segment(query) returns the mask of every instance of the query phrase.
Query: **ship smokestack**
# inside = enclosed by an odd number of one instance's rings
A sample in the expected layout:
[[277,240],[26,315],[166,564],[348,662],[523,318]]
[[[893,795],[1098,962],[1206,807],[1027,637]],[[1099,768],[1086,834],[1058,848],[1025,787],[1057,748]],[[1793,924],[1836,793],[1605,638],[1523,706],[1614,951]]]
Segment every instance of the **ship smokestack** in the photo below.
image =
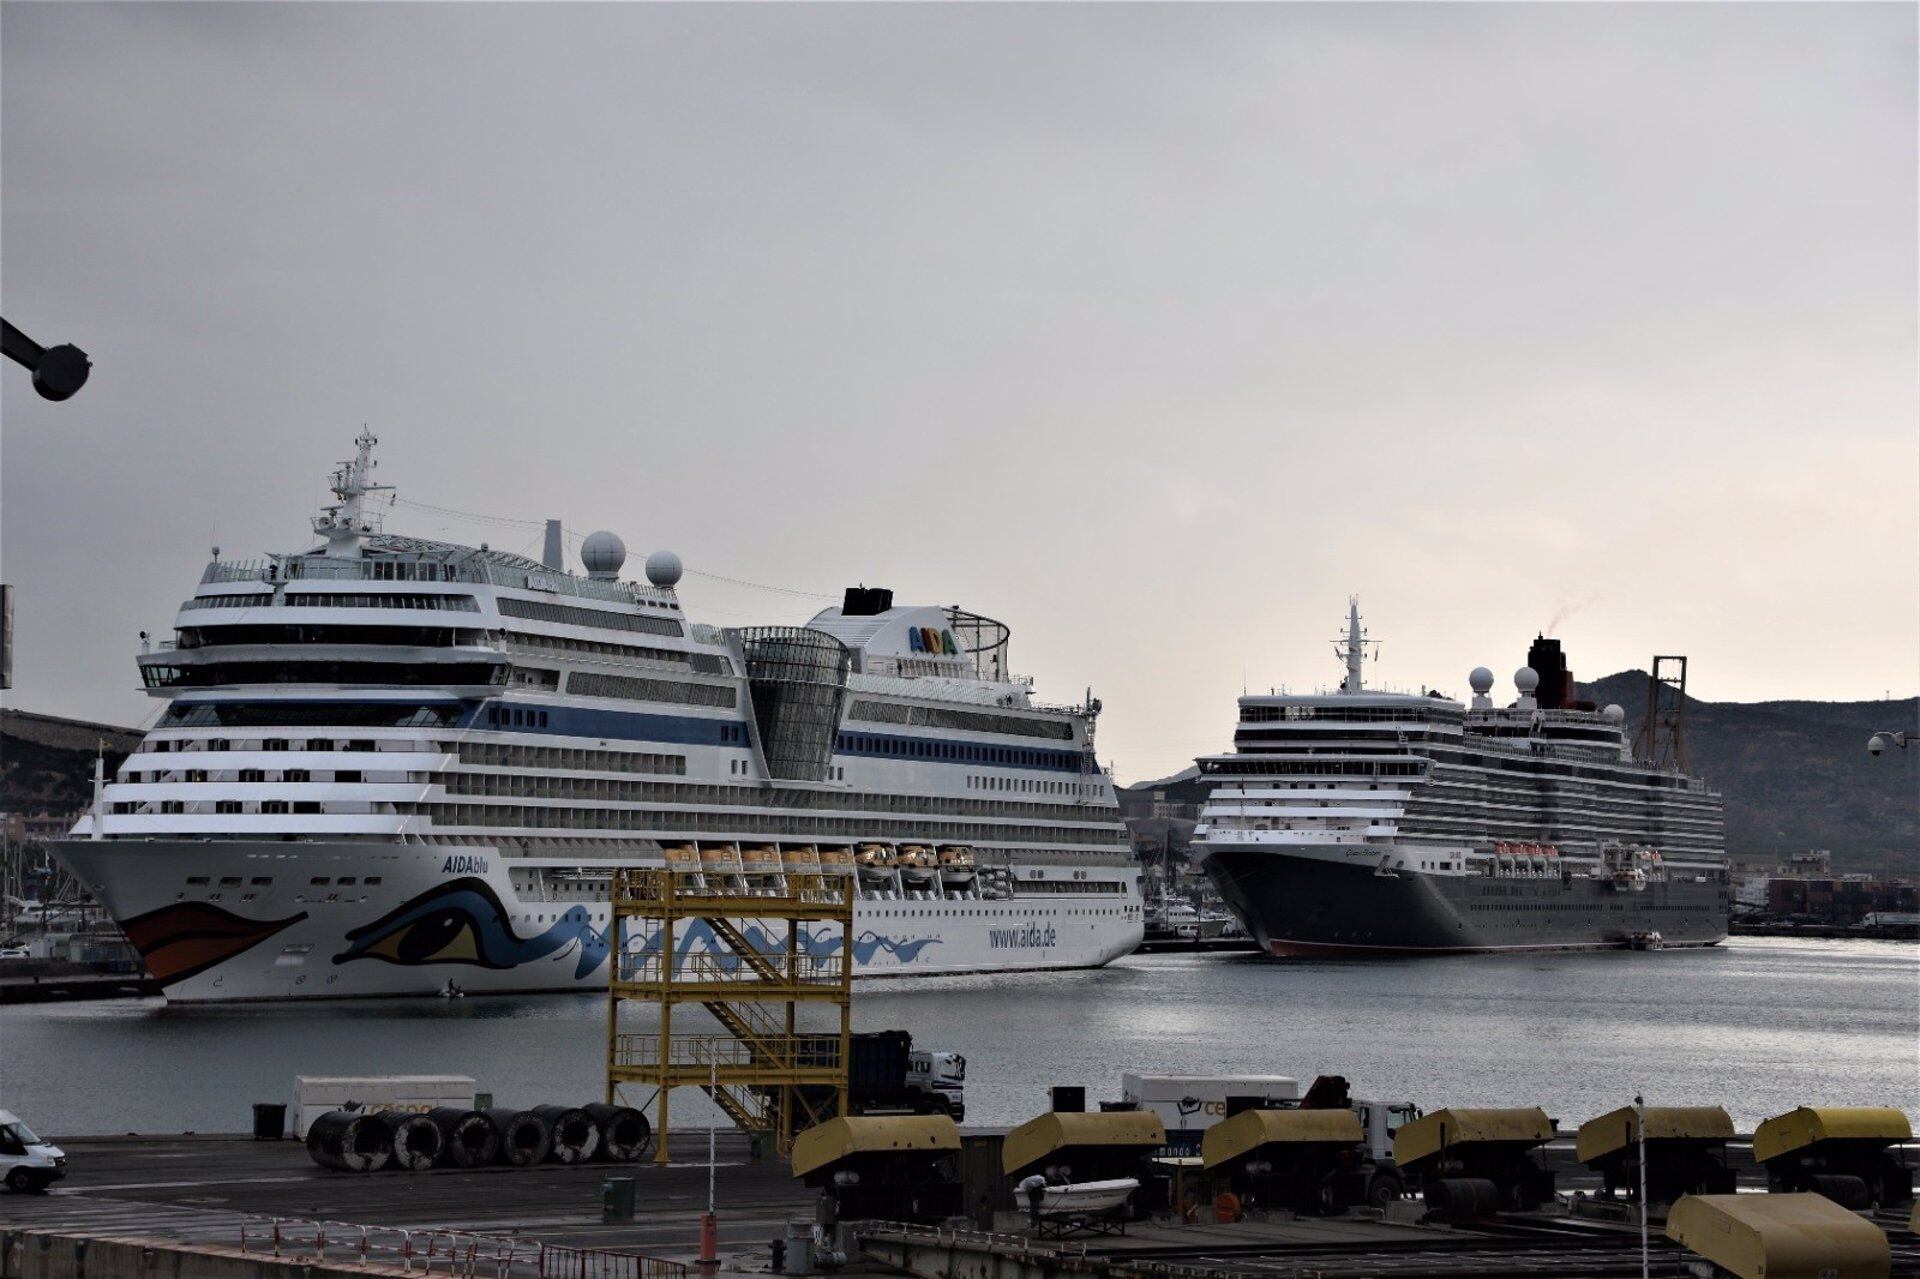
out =
[[1575,702],[1574,681],[1559,640],[1538,635],[1529,650],[1526,665],[1538,674],[1539,682],[1536,697],[1540,709],[1573,709]]

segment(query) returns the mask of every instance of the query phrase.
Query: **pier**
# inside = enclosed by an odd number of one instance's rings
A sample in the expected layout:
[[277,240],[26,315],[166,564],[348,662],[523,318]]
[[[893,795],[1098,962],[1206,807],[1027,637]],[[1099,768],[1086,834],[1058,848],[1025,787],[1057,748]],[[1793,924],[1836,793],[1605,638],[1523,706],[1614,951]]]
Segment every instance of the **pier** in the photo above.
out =
[[[705,1159],[634,1165],[588,1164],[352,1175],[318,1169],[298,1142],[209,1135],[64,1138],[72,1173],[48,1195],[0,1194],[0,1279],[29,1279],[84,1273],[91,1279],[143,1279],[150,1275],[308,1276],[469,1273],[515,1279],[581,1274],[616,1279],[686,1279],[695,1269],[710,1174]],[[1222,1279],[1300,1276],[1629,1276],[1639,1274],[1638,1233],[1632,1222],[1548,1210],[1453,1226],[1421,1224],[1421,1205],[1408,1199],[1382,1212],[1363,1210],[1332,1218],[1292,1218],[1282,1212],[1232,1224],[1164,1219],[1129,1223],[1124,1234],[1045,1241],[1028,1237],[1021,1213],[1001,1212],[992,1232],[863,1222],[847,1270],[907,1274],[919,1279],[1046,1279],[1069,1275],[1159,1279],[1202,1273]],[[718,1135],[716,1187],[720,1270],[765,1273],[772,1243],[795,1221],[813,1219],[817,1198],[778,1160],[753,1161],[746,1137],[727,1131]],[[1894,1277],[1920,1279],[1920,1243],[1902,1214],[1873,1217],[1892,1243]],[[630,1220],[604,1220],[601,1189],[609,1177],[633,1178],[636,1208]],[[1546,1150],[1565,1187],[1591,1193],[1599,1183],[1579,1173],[1568,1134]],[[1654,1231],[1652,1276],[1678,1279],[1695,1258]],[[1765,1184],[1744,1140],[1729,1148],[1742,1191]],[[85,1269],[49,1267],[78,1247],[86,1257]]]

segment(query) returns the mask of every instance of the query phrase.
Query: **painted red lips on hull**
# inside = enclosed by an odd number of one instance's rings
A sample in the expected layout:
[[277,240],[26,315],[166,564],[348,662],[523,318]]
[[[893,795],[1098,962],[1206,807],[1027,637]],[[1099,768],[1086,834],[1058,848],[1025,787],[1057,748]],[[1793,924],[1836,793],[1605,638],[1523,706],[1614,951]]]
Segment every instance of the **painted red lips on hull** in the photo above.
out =
[[204,903],[181,903],[157,909],[124,921],[122,927],[154,978],[163,986],[185,980],[245,951],[308,916],[304,911],[279,920],[252,920]]

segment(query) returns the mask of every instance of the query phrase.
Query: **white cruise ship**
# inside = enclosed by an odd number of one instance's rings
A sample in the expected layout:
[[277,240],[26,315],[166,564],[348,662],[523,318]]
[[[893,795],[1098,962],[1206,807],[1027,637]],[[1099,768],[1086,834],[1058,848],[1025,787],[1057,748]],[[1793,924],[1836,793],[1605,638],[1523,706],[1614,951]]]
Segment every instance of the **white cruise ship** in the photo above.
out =
[[1198,760],[1208,791],[1191,852],[1248,930],[1271,955],[1286,957],[1714,945],[1728,936],[1729,886],[1720,796],[1698,777],[1636,761],[1624,734],[1622,708],[1579,702],[1558,641],[1541,637],[1516,675],[1512,705],[1494,706],[1491,670],[1473,670],[1471,706],[1431,692],[1416,694],[1369,689],[1362,680],[1366,641],[1355,601],[1340,649],[1347,675],[1337,692],[1242,696],[1233,752]]
[[[595,532],[580,547],[585,574],[567,572],[555,524],[542,559],[383,533],[371,501],[374,438],[364,434],[331,481],[336,500],[313,521],[318,546],[248,564],[215,559],[177,615],[175,639],[138,657],[147,689],[167,706],[57,852],[119,921],[173,1001],[579,990],[606,985],[613,868],[667,865],[745,886],[815,869],[859,876],[852,946],[859,976],[1099,966],[1133,950],[1144,930],[1138,878],[1111,784],[1092,753],[1097,704],[1044,706],[1007,664],[1008,628],[958,608],[896,606],[887,590],[860,587],[801,627],[715,628],[688,621],[675,594],[681,565],[669,552],[648,559],[645,585],[621,579],[625,551],[616,535]],[[675,941],[682,953],[712,944],[697,930]],[[837,949],[838,932],[801,942]]]

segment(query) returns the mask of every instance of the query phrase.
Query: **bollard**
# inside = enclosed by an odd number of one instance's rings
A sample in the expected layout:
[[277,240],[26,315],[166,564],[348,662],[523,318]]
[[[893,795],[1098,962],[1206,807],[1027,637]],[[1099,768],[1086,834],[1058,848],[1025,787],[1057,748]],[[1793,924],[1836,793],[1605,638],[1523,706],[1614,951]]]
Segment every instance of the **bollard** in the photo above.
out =
[[717,1272],[718,1265],[717,1246],[717,1224],[715,1214],[706,1211],[701,1217],[700,1250],[698,1261],[698,1268],[701,1275],[712,1276]]

